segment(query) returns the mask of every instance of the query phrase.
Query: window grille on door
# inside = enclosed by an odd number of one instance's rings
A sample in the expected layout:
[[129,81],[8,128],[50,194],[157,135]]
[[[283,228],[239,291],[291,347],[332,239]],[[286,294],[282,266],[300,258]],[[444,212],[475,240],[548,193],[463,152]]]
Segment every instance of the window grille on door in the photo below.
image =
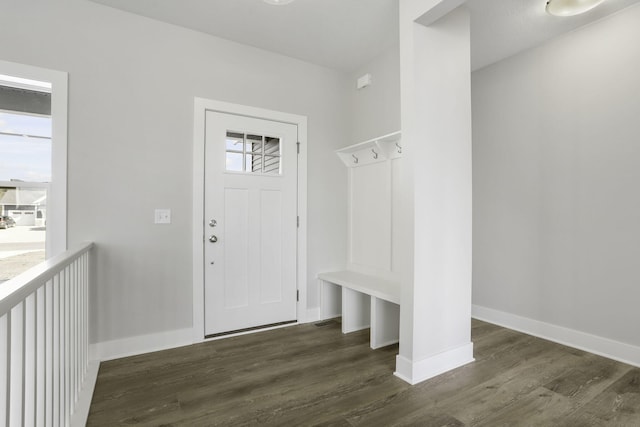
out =
[[281,148],[281,142],[280,138],[232,131],[227,131],[225,142],[226,146],[226,171],[251,174],[270,175],[282,175]]

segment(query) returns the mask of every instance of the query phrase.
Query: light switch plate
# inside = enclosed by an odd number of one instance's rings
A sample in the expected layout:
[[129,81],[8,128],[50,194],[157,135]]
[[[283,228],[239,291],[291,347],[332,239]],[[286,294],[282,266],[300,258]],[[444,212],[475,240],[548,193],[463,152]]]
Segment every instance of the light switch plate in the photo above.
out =
[[169,209],[156,209],[155,212],[155,224],[170,224],[171,222],[171,210]]

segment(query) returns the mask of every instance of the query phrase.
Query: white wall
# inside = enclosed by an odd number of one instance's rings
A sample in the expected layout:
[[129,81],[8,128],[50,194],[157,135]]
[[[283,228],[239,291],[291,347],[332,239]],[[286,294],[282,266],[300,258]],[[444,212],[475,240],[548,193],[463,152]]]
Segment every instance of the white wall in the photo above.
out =
[[[324,68],[80,0],[55,0],[44,2],[29,0],[3,3],[0,19],[0,59],[69,72],[69,150],[68,183],[69,245],[86,240],[97,242],[96,288],[92,289],[93,340],[98,342],[192,327],[191,262],[191,216],[193,96],[232,102],[309,116],[309,161],[309,250],[308,255],[309,307],[318,306],[315,274],[343,263],[346,258],[345,226],[346,198],[344,167],[336,160],[333,150],[349,143],[347,76]],[[172,225],[162,226],[153,224],[153,208],[172,208]]]
[[[400,130],[400,68],[399,47],[396,43],[367,64],[361,67],[350,75],[348,91],[352,95],[351,112],[351,143],[353,144],[371,139]],[[359,90],[356,87],[356,79],[369,72],[372,76],[372,85]]]
[[640,290],[640,191],[640,48],[640,6],[634,6],[618,14],[539,47],[475,72],[472,78],[473,98],[474,234],[473,303],[480,306],[638,346],[640,342],[638,333]]

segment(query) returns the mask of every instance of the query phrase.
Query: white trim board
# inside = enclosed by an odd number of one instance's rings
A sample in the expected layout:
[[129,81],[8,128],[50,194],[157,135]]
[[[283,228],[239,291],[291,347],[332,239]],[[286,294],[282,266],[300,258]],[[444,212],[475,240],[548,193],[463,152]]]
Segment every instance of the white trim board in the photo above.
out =
[[298,313],[298,324],[311,323],[316,322],[320,320],[320,307],[312,307]]
[[103,361],[132,356],[175,348],[192,344],[192,328],[184,328],[186,329],[175,330],[131,337],[109,341],[96,343],[90,345],[90,354],[92,359]]
[[421,382],[437,376],[475,361],[473,354],[473,343],[471,342],[461,346],[432,356],[418,361],[412,361],[400,355],[396,355],[396,370],[393,374],[411,385],[415,385]]
[[296,323],[261,329],[248,331],[240,333],[213,338],[199,340],[194,342],[192,328],[188,328],[131,337],[109,341],[101,342],[90,345],[90,355],[93,360],[101,361],[101,362],[120,358],[145,354],[153,352],[172,349],[203,342],[208,342],[231,337],[256,333],[314,322],[319,320],[319,308],[314,308],[298,314],[301,320]]
[[484,321],[534,336],[601,356],[634,366],[640,367],[640,347],[635,346],[579,331],[548,323],[477,305],[472,305],[472,317],[479,320]]
[[193,177],[192,241],[193,245],[192,260],[193,282],[193,319],[192,342],[196,343],[205,341],[204,312],[204,253],[202,235],[204,204],[204,163],[206,112],[213,111],[294,124],[298,126],[298,139],[300,150],[298,157],[298,194],[297,207],[300,220],[297,239],[297,285],[299,293],[299,300],[297,304],[297,319],[299,323],[306,322],[310,315],[315,313],[308,313],[307,302],[308,285],[307,280],[307,145],[307,117],[293,114],[196,97],[194,102]]

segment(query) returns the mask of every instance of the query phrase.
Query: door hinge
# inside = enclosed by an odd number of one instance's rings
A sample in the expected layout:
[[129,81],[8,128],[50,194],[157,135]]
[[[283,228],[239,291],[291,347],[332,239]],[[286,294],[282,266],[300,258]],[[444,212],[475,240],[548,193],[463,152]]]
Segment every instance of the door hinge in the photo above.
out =
[[298,140],[297,145],[297,154],[300,154],[300,146],[301,144]]
[[297,216],[297,225],[298,229],[300,225],[300,218],[301,217]]
[[299,290],[296,290],[296,301],[299,302]]

